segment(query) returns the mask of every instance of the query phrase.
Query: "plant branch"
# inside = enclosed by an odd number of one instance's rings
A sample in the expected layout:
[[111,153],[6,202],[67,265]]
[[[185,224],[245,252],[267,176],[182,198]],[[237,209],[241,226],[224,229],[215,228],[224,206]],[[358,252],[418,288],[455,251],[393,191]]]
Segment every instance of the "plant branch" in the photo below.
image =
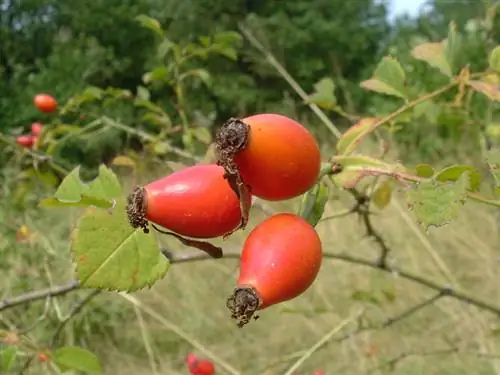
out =
[[[475,297],[473,294],[451,288],[447,285],[442,285],[430,279],[398,267],[393,266],[386,264],[381,266],[378,260],[373,261],[365,258],[343,253],[324,252],[323,257],[329,259],[336,259],[348,263],[360,265],[384,272],[389,273],[433,290],[445,296],[476,307],[494,314],[500,317],[500,307]],[[27,293],[19,296],[0,301],[0,311],[25,303],[29,303],[38,300],[43,299],[49,296],[57,296],[66,294],[74,290],[79,289],[79,285],[78,281],[73,281],[65,285]],[[198,261],[215,260],[208,255],[202,252],[182,252],[178,255],[165,248],[162,252],[169,260],[173,264],[177,264]],[[236,252],[226,252],[223,257],[229,259],[239,259],[240,254]]]

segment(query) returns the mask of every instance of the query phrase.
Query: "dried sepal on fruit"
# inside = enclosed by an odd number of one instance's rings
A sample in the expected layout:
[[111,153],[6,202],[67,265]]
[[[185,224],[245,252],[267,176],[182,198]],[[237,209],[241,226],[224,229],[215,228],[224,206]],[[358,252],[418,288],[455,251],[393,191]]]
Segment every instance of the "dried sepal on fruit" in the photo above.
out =
[[280,213],[269,217],[255,227],[245,241],[240,260],[239,276],[235,287],[226,304],[232,318],[236,320],[239,327],[246,325],[257,311],[297,297],[308,289],[314,282],[319,272],[322,261],[322,245],[319,236],[313,227],[301,217],[290,213]]
[[215,139],[217,155],[217,163],[224,167],[227,176],[239,190],[239,194],[243,195],[247,191],[254,195],[263,199],[274,201],[289,199],[303,194],[315,184],[320,174],[321,162],[321,156],[318,143],[310,132],[302,125],[296,121],[283,115],[264,113],[240,119],[231,118],[218,129]]
[[[214,238],[228,235],[238,228],[241,221],[241,210],[238,196],[224,177],[224,168],[214,164],[203,165],[199,164],[185,168],[143,186],[136,187],[128,197],[127,214],[130,225],[134,228],[139,228],[148,234],[150,222],[166,229],[174,236],[186,245],[196,247],[216,257],[220,257],[222,253],[220,249],[206,242],[186,239],[182,236],[194,238]],[[169,234],[157,227],[153,227],[162,233]],[[252,203],[250,195],[246,204]]]

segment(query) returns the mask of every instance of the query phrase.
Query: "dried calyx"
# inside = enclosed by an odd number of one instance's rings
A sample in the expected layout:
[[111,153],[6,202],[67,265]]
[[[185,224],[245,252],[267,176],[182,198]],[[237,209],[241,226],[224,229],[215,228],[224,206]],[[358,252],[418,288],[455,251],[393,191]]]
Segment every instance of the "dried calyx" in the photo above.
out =
[[146,191],[143,187],[136,187],[128,197],[128,204],[126,210],[128,218],[129,223],[134,229],[141,228],[144,233],[149,233],[148,221],[146,217],[147,200]]
[[[237,326],[241,328],[248,323],[258,309],[261,304],[261,301],[256,290],[252,287],[236,287],[232,294],[227,300],[226,305],[231,314],[231,317],[237,321]],[[254,319],[258,318],[256,315]]]

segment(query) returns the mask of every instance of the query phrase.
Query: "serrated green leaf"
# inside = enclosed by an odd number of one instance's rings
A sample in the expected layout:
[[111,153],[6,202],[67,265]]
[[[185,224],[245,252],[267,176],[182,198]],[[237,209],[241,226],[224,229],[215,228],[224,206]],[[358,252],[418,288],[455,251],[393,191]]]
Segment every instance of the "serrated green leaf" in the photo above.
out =
[[430,165],[426,164],[420,164],[415,167],[415,174],[420,177],[427,178],[434,176],[435,172],[434,168]]
[[135,19],[144,27],[149,29],[161,37],[164,37],[164,33],[160,24],[159,21],[153,18],[146,15],[138,15]]
[[469,179],[470,185],[467,190],[474,191],[478,191],[480,187],[481,183],[481,175],[477,169],[472,166],[466,165],[454,165],[445,168],[436,174],[435,179],[440,182],[453,181],[457,181],[461,177],[463,173],[468,172]]
[[497,72],[500,72],[500,46],[496,46],[491,52],[489,56],[489,67],[493,70]]
[[399,62],[395,58],[390,56],[386,56],[380,61],[372,77],[388,85],[395,91],[395,95],[400,97],[404,99],[406,98],[405,91],[405,72],[403,68]]
[[459,209],[463,206],[467,198],[467,189],[470,183],[469,180],[468,172],[464,172],[456,182],[439,182],[433,179],[421,181],[407,190],[407,196],[410,202],[410,206],[421,226],[426,230],[431,226],[438,227],[445,225],[457,217]]
[[139,230],[134,230],[129,224],[125,210],[125,201],[120,198],[115,208],[111,211],[89,208],[81,218],[71,237],[71,247],[73,259],[76,264],[76,271],[78,279],[84,287],[121,291],[134,291],[150,286],[165,275],[169,267],[169,261],[162,255],[155,237],[151,234],[146,234]]
[[102,208],[110,208],[114,204],[113,199],[121,195],[121,186],[116,175],[108,168],[104,165],[99,166],[99,173],[97,177],[89,183],[83,182],[80,178],[80,166],[77,167],[64,178],[53,197],[41,201],[40,205],[45,207],[64,206],[87,206],[91,205]]
[[390,203],[392,195],[392,185],[390,181],[389,180],[385,180],[380,184],[378,186],[374,192],[371,198],[373,202],[379,209],[383,209],[384,208]]
[[308,104],[312,103],[324,109],[331,110],[337,108],[337,100],[335,94],[335,84],[333,80],[329,77],[325,77],[318,82],[314,86],[314,93],[310,94],[305,102]]
[[17,346],[13,345],[5,345],[0,351],[0,370],[7,372],[12,370],[12,369],[14,365],[18,354],[18,350]]
[[472,88],[478,92],[479,92],[486,96],[490,99],[494,101],[500,101],[500,87],[497,85],[492,84],[481,81],[473,80],[471,80],[467,82]]
[[299,215],[304,218],[307,222],[313,226],[316,226],[321,219],[325,210],[325,206],[328,200],[329,190],[328,186],[324,183],[318,183],[303,196],[299,210]]
[[74,346],[66,346],[53,350],[50,356],[56,365],[63,371],[72,370],[76,370],[92,374],[101,374],[101,366],[99,361],[93,353],[85,349]]
[[444,43],[440,42],[435,43],[425,43],[417,46],[413,49],[411,53],[413,57],[417,59],[425,62],[431,66],[438,69],[442,73],[447,76],[452,77],[452,69],[448,62],[446,57],[446,53]]
[[364,137],[371,131],[372,127],[378,120],[378,118],[372,117],[368,117],[362,119],[345,131],[341,137],[338,141],[336,146],[337,152],[341,155],[347,155],[353,152],[357,147]]

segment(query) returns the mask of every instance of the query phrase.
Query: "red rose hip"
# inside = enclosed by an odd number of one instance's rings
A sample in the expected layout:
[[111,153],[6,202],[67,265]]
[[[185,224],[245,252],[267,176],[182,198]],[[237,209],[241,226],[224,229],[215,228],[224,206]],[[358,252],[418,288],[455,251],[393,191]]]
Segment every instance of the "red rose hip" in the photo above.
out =
[[45,93],[40,93],[42,94],[37,94],[34,98],[34,104],[40,112],[48,113],[56,111],[58,104],[56,100],[53,96],[50,95]]
[[148,233],[148,221],[152,222],[181,235],[196,238],[213,238],[225,235],[238,227],[241,221],[241,214],[239,198],[224,177],[224,169],[214,164],[191,166],[154,181],[143,187],[138,187],[129,195],[127,211],[130,223],[135,229],[140,227]]
[[231,313],[232,318],[236,319],[240,327],[246,324],[256,311],[295,298],[307,290],[314,282],[319,272],[322,261],[322,246],[320,238],[313,226],[301,217],[290,213],[279,213],[268,218],[256,226],[245,241],[240,260],[240,269],[237,285],[227,302],[227,306]]

